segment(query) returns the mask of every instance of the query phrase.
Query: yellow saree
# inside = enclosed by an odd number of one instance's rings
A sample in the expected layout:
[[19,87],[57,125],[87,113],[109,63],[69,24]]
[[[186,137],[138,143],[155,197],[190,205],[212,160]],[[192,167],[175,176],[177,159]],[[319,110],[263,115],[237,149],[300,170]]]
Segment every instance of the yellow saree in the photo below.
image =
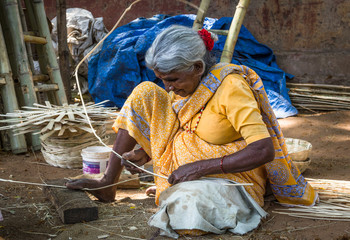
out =
[[[185,131],[185,124],[189,122],[211,98],[227,75],[234,73],[240,74],[249,84],[260,109],[263,120],[267,127],[275,148],[275,157],[274,161],[252,170],[240,173],[211,175],[211,177],[226,178],[242,183],[251,183],[255,185],[245,187],[248,193],[262,206],[264,198],[266,179],[270,181],[273,192],[280,203],[295,205],[312,205],[317,198],[317,194],[305,180],[289,156],[280,127],[270,105],[261,79],[255,72],[247,67],[222,63],[214,66],[209,73],[201,82],[197,89],[190,97],[173,103],[169,94],[165,90],[150,82],[145,82],[136,87],[125,103],[113,126],[116,132],[121,128],[128,130],[129,134],[138,142],[153,160],[154,172],[167,177],[181,165],[192,162],[210,158],[215,158],[234,153],[246,147],[246,142],[242,140],[222,145],[211,144],[201,139],[195,134],[191,134]],[[156,200],[157,205],[160,193],[171,185],[164,178],[155,177],[157,189]]]

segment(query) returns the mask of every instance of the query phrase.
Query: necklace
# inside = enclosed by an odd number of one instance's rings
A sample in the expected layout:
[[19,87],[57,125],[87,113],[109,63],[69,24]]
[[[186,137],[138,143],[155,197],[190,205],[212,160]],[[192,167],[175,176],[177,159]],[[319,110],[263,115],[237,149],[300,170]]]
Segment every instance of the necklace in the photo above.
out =
[[203,112],[204,110],[204,106],[203,106],[200,111],[198,119],[195,126],[193,130],[191,130],[190,122],[189,122],[185,125],[186,131],[186,132],[191,134],[195,132],[197,128]]

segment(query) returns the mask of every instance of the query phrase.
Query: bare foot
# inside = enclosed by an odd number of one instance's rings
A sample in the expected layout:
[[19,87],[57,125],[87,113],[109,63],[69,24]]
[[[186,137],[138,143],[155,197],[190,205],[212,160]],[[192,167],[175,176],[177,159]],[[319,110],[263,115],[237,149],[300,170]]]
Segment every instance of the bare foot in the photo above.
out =
[[149,196],[155,196],[156,194],[156,186],[153,186],[146,189],[146,195]]
[[[108,183],[104,180],[103,179],[99,180],[95,179],[73,179],[75,180],[71,180],[66,183],[66,187],[69,189],[78,190],[80,190],[84,188],[88,188],[90,189],[97,188],[105,186],[112,184],[113,183]],[[115,199],[116,192],[117,186],[114,186],[110,187],[97,190],[87,191],[96,197],[99,201],[104,202],[113,202]]]

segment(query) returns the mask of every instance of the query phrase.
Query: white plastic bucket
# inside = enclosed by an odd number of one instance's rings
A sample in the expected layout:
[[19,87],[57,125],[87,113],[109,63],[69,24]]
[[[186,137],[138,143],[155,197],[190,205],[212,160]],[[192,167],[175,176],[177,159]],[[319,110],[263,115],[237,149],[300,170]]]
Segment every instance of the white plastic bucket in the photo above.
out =
[[111,149],[107,147],[101,146],[92,146],[86,148],[82,150],[81,154],[83,159],[83,173],[86,174],[97,174],[102,173],[106,170],[108,163],[109,158],[111,151]]

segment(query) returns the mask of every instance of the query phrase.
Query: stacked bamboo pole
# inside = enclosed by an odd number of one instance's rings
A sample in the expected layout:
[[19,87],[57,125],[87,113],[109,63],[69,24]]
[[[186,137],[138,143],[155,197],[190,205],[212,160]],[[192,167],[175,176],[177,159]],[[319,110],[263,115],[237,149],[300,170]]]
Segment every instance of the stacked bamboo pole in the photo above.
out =
[[350,110],[350,87],[337,85],[315,84],[291,83],[287,83],[287,86],[290,90],[289,95],[291,99],[293,105],[299,109],[306,110],[313,112],[322,111],[347,110]]
[[[34,85],[31,78],[31,73],[29,65],[28,58],[24,41],[22,37],[23,33],[17,1],[15,0],[4,0],[0,2],[0,6],[3,13],[7,13],[3,17],[6,22],[7,32],[12,42],[11,46],[13,53],[8,56],[13,59],[10,60],[15,77],[19,80],[21,88],[20,89],[20,94],[17,94],[20,104],[23,105],[31,106],[35,103],[37,103],[36,93],[34,89]],[[37,136],[31,135],[29,139],[34,149],[40,149],[40,141]]]
[[[11,73],[11,69],[7,55],[7,50],[5,45],[5,41],[3,35],[1,24],[0,25],[0,74],[5,80],[5,84],[1,88],[1,94],[4,106],[5,112],[13,112],[19,109],[15,91],[14,84]],[[27,148],[25,140],[24,135],[20,135],[14,136],[13,132],[9,130],[9,136],[11,148],[13,153],[17,154],[18,153],[22,153],[27,151]]]
[[45,12],[43,0],[37,0],[33,1],[26,1],[26,7],[28,4],[32,4],[33,11],[32,13],[34,14],[38,28],[40,36],[45,37],[48,44],[43,45],[44,51],[47,58],[47,63],[48,73],[52,82],[58,85],[58,91],[55,92],[56,100],[55,102],[59,105],[61,105],[68,102],[60,72],[52,42]]

